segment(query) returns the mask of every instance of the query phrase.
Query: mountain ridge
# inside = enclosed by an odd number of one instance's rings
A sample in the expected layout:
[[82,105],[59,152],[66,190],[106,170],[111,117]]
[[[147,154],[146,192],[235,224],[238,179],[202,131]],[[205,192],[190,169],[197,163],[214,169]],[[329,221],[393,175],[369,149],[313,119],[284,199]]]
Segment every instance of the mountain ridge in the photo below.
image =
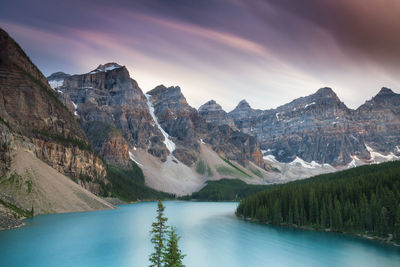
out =
[[[215,100],[208,101],[197,110],[189,106],[181,91],[180,86],[170,87],[160,85],[146,93],[152,95],[160,95],[169,94],[168,105],[161,105],[157,102],[155,106],[155,112],[160,124],[171,137],[170,131],[178,113],[182,113],[182,116],[190,117],[189,114],[197,112],[206,122],[220,126],[227,125],[231,128],[256,137],[262,149],[269,152],[278,160],[284,162],[291,162],[298,157],[308,162],[314,161],[321,164],[330,164],[334,166],[343,166],[349,164],[356,157],[368,162],[372,157],[368,150],[363,127],[368,127],[360,123],[354,124],[354,120],[361,121],[365,116],[362,111],[365,104],[356,109],[348,108],[331,88],[327,87],[320,88],[313,94],[295,99],[289,103],[281,105],[274,109],[261,110],[251,108],[250,104],[243,98],[234,109],[227,114]],[[179,148],[175,152],[185,164],[191,165],[197,158],[185,149]],[[380,91],[372,100],[389,98],[398,95],[390,89],[383,87]],[[377,149],[384,154],[392,151],[375,141],[368,145]],[[186,141],[191,143],[191,149],[196,150],[196,142],[193,133],[187,132],[190,137]],[[122,68],[126,68],[116,63],[107,63],[99,66],[108,66],[115,65]],[[168,153],[165,149],[161,157],[165,161]],[[172,139],[179,138],[179,133],[174,133]],[[397,142],[396,136],[392,136],[393,142]],[[160,141],[166,139],[159,135]],[[160,156],[159,152],[153,154]],[[321,147],[326,144],[326,149]],[[261,165],[261,160],[256,164]],[[326,136],[321,134],[326,132]]]
[[[314,94],[298,98],[286,104],[279,106],[275,109],[259,110],[252,109],[246,100],[240,101],[236,108],[227,114],[234,120],[237,129],[257,137],[262,149],[271,151],[274,157],[284,162],[292,162],[297,156],[309,162],[314,161],[322,164],[326,163],[338,166],[348,164],[355,157],[362,158],[366,161],[370,160],[371,156],[367,149],[367,144],[371,145],[383,153],[398,152],[393,150],[400,141],[394,130],[389,129],[393,128],[398,129],[399,117],[394,116],[394,122],[382,127],[386,127],[391,131],[389,133],[374,131],[375,138],[370,138],[365,134],[366,128],[373,128],[371,121],[380,124],[376,119],[377,113],[381,117],[387,116],[376,110],[373,116],[367,116],[368,111],[362,112],[366,105],[377,107],[380,102],[382,108],[391,107],[389,111],[398,114],[398,95],[390,89],[384,87],[370,100],[356,109],[350,109],[342,102],[331,88],[325,87],[317,90]],[[333,148],[334,152],[321,150],[322,145],[329,145],[329,142],[339,143],[339,148],[336,144]],[[383,140],[377,141],[383,135],[390,136],[392,149],[384,144]],[[219,120],[219,124],[224,125],[226,120]],[[325,138],[329,133],[333,136]],[[315,133],[317,129],[321,134]],[[305,147],[301,142],[305,142]]]

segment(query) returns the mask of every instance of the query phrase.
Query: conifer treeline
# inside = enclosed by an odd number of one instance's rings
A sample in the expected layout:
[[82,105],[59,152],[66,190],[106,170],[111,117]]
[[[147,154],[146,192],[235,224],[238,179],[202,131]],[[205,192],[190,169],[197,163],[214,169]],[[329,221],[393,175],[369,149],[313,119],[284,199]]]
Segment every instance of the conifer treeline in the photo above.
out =
[[316,229],[330,229],[331,231],[361,234],[365,233],[376,236],[387,237],[391,234],[396,242],[400,243],[400,161],[364,166],[336,173],[321,175],[308,179],[277,186],[255,194],[241,201],[236,211],[237,215],[266,223],[278,225],[294,225],[302,227],[312,227]]

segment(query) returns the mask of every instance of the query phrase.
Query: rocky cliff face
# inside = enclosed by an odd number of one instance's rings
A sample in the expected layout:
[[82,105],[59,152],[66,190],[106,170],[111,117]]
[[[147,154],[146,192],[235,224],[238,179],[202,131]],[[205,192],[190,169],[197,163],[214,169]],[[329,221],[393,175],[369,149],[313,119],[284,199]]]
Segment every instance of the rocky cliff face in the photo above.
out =
[[[201,138],[212,140],[216,151],[231,159],[236,159],[242,164],[246,164],[249,159],[263,167],[262,156],[257,143],[253,137],[248,137],[252,140],[239,145],[237,134],[244,140],[247,135],[230,130],[223,129],[211,122],[209,123],[200,116],[197,110],[188,104],[179,87],[167,87],[160,85],[144,95],[135,80],[131,79],[126,68],[115,63],[107,63],[86,74],[69,76],[62,73],[55,73],[49,77],[51,84],[61,80],[63,84],[57,84],[56,90],[59,98],[75,115],[87,135],[92,146],[107,162],[122,167],[129,167],[129,149],[134,147],[142,149],[164,161],[171,153],[176,159],[191,167],[199,158],[199,143]],[[217,138],[208,136],[211,132],[215,135],[224,135]],[[233,125],[233,119],[229,123]]]
[[230,112],[229,113],[229,117],[231,117],[234,121],[235,126],[242,131],[247,133],[251,132],[252,119],[258,116],[258,115],[263,111],[259,110],[252,109],[248,102],[245,100],[241,100],[235,108],[235,109]]
[[212,145],[212,149],[227,159],[234,160],[245,166],[247,165],[249,160],[262,167],[264,166],[262,155],[257,140],[253,137],[235,130],[227,125],[223,126],[210,122],[201,116],[197,110],[193,108],[188,104],[179,87],[171,87],[159,86],[148,92],[157,117],[160,124],[176,144],[176,148],[173,154],[181,161],[190,166],[197,160],[197,156],[200,140]]
[[293,161],[297,156],[308,162],[315,161],[321,163],[328,163],[334,165],[344,165],[351,161],[351,156],[354,155],[365,158],[368,154],[364,145],[363,137],[358,134],[356,127],[351,122],[353,118],[352,111],[345,106],[338,98],[336,94],[329,88],[322,88],[312,95],[294,100],[290,103],[279,107],[275,110],[268,110],[263,112],[259,117],[255,119],[252,131],[259,139],[262,145],[262,148],[266,150],[270,149],[278,160],[286,162]]
[[[284,162],[292,162],[298,157],[308,162],[315,161],[321,163],[327,163],[335,166],[347,164],[355,158],[367,161],[372,159],[371,149],[386,154],[390,153],[399,154],[399,132],[399,109],[400,103],[398,94],[393,93],[390,89],[384,88],[372,99],[361,106],[356,110],[349,109],[337,96],[331,88],[321,88],[314,94],[296,99],[275,109],[261,111],[252,109],[246,101],[241,101],[235,109],[229,113],[237,128],[243,132],[257,137],[263,149],[274,155],[277,160]],[[226,124],[224,119],[218,124]]]
[[390,89],[383,87],[376,96],[359,107],[355,112],[357,122],[362,125],[362,131],[366,144],[373,149],[377,151],[382,152],[385,154],[392,153],[399,155],[400,151],[400,94],[396,94]]
[[212,123],[219,125],[227,125],[234,129],[237,129],[233,120],[222,108],[216,101],[212,100],[210,100],[203,105],[199,107],[198,111],[199,113],[207,122]]
[[68,76],[64,78],[63,84],[57,87],[59,97],[71,110],[75,115],[88,137],[95,150],[111,163],[124,168],[130,166],[128,152],[129,146],[142,148],[162,160],[166,159],[168,151],[163,142],[164,137],[156,125],[148,109],[147,99],[138,86],[135,80],[131,79],[126,68],[115,63],[108,63],[103,65],[99,65],[95,70],[85,74]]
[[121,133],[118,129],[110,125],[100,122],[90,122],[85,125],[86,129],[85,130],[92,146],[94,150],[98,152],[106,162],[112,165],[117,166],[124,169],[130,169],[131,167],[130,159],[129,154],[129,145]]
[[1,131],[1,153],[2,167],[1,174],[7,173],[8,164],[13,156],[13,152],[20,149],[32,151],[39,158],[57,170],[79,181],[84,177],[87,188],[92,188],[94,193],[100,193],[98,182],[106,183],[106,174],[105,165],[90,151],[85,134],[70,112],[58,99],[49,85],[46,79],[12,38],[0,28],[0,120],[3,125]]
[[190,167],[198,158],[199,147],[194,126],[191,118],[197,114],[197,110],[189,106],[179,87],[171,87],[167,88],[163,84],[146,93],[149,95],[149,100],[154,109],[154,113],[157,119],[159,124],[165,131],[171,139],[174,144],[170,150],[176,158]]

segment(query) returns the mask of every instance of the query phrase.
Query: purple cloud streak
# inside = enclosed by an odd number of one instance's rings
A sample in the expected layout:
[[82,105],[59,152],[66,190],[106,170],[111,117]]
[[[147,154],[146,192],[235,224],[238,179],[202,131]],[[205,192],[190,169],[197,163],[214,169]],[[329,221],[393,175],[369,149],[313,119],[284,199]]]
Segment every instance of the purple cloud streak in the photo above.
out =
[[240,99],[245,98],[256,108],[271,108],[287,102],[296,97],[312,93],[320,87],[331,86],[349,107],[356,107],[377,92],[382,85],[398,89],[400,84],[399,70],[400,66],[400,18],[400,4],[397,0],[377,1],[371,0],[339,1],[319,1],[315,0],[295,1],[282,0],[248,1],[233,0],[179,1],[156,1],[152,0],[130,1],[49,1],[36,1],[4,0],[0,9],[0,26],[9,32],[22,46],[45,74],[60,70],[71,73],[85,73],[107,61],[116,61],[126,66],[145,92],[159,84],[180,85],[190,104],[197,107],[212,97],[227,110],[232,109]]

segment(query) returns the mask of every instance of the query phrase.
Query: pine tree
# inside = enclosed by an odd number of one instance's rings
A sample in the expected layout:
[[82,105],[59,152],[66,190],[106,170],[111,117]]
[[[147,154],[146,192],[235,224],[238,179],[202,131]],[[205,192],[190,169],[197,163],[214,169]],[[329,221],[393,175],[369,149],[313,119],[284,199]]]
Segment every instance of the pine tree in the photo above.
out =
[[324,229],[329,228],[334,231],[358,234],[381,235],[385,237],[392,234],[395,241],[400,244],[400,161],[376,165],[364,166],[341,172],[323,175],[298,182],[294,182],[282,185],[277,185],[242,200],[237,210],[237,214],[248,218],[259,219],[264,222],[276,224],[286,223],[300,226],[304,225]]
[[397,244],[400,244],[400,205],[399,205],[396,212],[394,228],[394,238]]
[[183,266],[182,259],[186,256],[181,253],[181,251],[178,247],[178,242],[180,238],[176,233],[176,231],[175,227],[171,227],[171,229],[168,233],[168,235],[169,239],[168,239],[163,259],[164,266],[167,267],[185,267]]
[[151,254],[149,259],[151,263],[150,267],[161,267],[162,265],[163,257],[165,249],[164,244],[165,246],[165,238],[168,228],[166,224],[167,220],[168,220],[164,215],[163,213],[165,209],[165,208],[160,200],[158,204],[156,221],[152,223],[152,229],[150,233],[152,234],[151,242],[155,245],[154,246],[155,251]]

